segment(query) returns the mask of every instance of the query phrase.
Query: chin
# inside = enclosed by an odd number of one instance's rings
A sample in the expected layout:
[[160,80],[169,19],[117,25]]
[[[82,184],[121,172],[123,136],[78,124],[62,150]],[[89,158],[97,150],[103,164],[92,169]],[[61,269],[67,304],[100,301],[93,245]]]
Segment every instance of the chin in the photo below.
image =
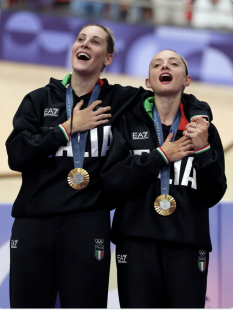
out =
[[80,72],[88,72],[88,68],[85,67],[75,66],[73,68],[74,71],[82,73]]
[[161,89],[163,90],[156,91],[157,95],[162,96],[169,96],[174,95],[174,96],[178,94],[178,93],[182,93],[182,90],[171,89],[167,88],[168,89]]

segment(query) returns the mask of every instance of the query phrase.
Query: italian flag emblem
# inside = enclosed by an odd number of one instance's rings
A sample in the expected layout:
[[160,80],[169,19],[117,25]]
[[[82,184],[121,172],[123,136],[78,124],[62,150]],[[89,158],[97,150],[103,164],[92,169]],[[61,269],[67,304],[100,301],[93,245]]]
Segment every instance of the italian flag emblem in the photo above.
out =
[[198,266],[201,272],[204,272],[206,268],[206,257],[199,257],[198,260]]
[[95,246],[95,256],[98,261],[100,261],[104,256],[104,246]]

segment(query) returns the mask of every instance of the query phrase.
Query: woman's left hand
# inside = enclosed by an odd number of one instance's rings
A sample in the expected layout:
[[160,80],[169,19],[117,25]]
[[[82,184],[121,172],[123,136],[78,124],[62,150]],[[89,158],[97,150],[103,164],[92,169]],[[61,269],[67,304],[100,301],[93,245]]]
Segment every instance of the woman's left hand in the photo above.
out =
[[193,117],[191,122],[186,126],[186,131],[183,132],[183,135],[191,139],[194,146],[194,150],[199,149],[203,147],[208,144],[208,129],[210,125],[208,121],[206,121],[203,117],[197,116],[199,117]]

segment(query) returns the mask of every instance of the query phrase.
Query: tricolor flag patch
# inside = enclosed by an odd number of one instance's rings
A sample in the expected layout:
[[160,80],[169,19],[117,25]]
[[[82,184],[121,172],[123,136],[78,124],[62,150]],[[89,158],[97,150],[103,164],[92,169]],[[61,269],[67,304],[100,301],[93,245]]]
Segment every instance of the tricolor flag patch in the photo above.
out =
[[95,256],[98,261],[102,260],[104,256],[104,239],[95,239]]
[[205,271],[206,267],[206,257],[198,257],[198,266],[200,271],[203,272]]
[[95,256],[98,261],[100,261],[104,256],[104,246],[99,247],[101,246],[95,246]]

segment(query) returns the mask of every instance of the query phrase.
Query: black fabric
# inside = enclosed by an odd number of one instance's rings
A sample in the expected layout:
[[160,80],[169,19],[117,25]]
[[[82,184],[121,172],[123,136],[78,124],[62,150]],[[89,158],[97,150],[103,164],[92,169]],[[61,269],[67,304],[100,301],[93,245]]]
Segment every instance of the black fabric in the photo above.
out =
[[[224,167],[224,154],[220,138],[214,125],[210,123],[209,132],[209,141],[211,149],[199,154],[186,157],[180,161],[170,164],[170,180],[169,193],[176,201],[177,207],[175,212],[169,216],[161,216],[154,209],[154,202],[161,193],[159,172],[166,164],[160,153],[156,150],[158,143],[153,121],[146,112],[143,106],[142,99],[134,108],[123,115],[113,129],[113,142],[107,159],[102,171],[102,177],[105,191],[111,194],[117,205],[113,220],[111,240],[115,243],[126,238],[143,238],[180,243],[189,246],[199,248],[205,248],[210,252],[212,249],[209,230],[209,208],[217,204],[224,194],[227,188]],[[169,126],[163,126],[164,140],[169,132]],[[178,130],[176,140],[183,138],[183,132]],[[133,133],[142,133],[141,139],[134,139]]]
[[[88,132],[84,165],[84,169],[90,174],[90,181],[87,187],[78,191],[71,188],[67,183],[67,175],[74,168],[71,144],[67,142],[62,130],[57,126],[67,120],[65,101],[66,87],[58,80],[51,78],[49,84],[26,95],[14,116],[13,123],[14,128],[6,142],[10,169],[22,172],[22,186],[13,206],[12,216],[16,218],[60,214],[71,212],[112,208],[116,207],[105,198],[100,179],[100,172],[111,144],[112,136],[111,127],[122,114],[133,107],[142,96],[149,97],[154,94],[141,88],[125,87],[119,85],[109,85],[105,78],[98,99],[102,100],[101,107],[110,105],[112,116],[107,124],[99,126]],[[199,109],[199,113],[205,112],[212,118],[210,108],[206,103],[198,101],[193,95],[183,94],[182,98],[187,101],[187,114],[190,110],[189,118],[193,116],[195,108]],[[74,95],[74,107],[81,99],[85,100],[82,109],[87,106],[91,92],[81,97]]]
[[[110,258],[110,218],[109,211],[104,210],[102,211],[85,212],[69,215],[58,216],[43,218],[20,218],[15,220],[12,231],[10,255],[11,255],[10,276],[10,302],[12,308],[54,308],[57,292],[58,290],[62,308],[107,308],[107,300]],[[102,259],[98,260],[95,255],[96,240],[104,240],[104,255]],[[16,240],[16,248],[12,247]]]
[[[112,116],[107,124],[99,126],[88,132],[86,147],[86,151],[83,168],[88,171],[90,178],[90,182],[87,188],[77,191],[71,188],[67,183],[67,175],[74,168],[71,143],[67,143],[62,130],[57,126],[67,120],[66,114],[65,99],[66,88],[57,80],[51,78],[51,82],[46,87],[33,91],[24,98],[13,120],[14,129],[6,143],[10,168],[22,172],[23,183],[18,196],[13,206],[12,216],[16,218],[21,217],[39,216],[75,212],[80,210],[99,209],[109,208],[108,201],[104,198],[102,188],[99,179],[100,171],[111,142],[111,126],[124,110],[130,108],[135,96],[140,96],[145,93],[149,93],[142,88],[124,87],[117,85],[111,86],[105,79],[98,99],[102,100],[101,108],[111,104],[111,112]],[[82,99],[85,100],[82,109],[87,106],[91,93],[89,93],[81,97],[74,96],[74,105]],[[44,116],[45,111],[54,111],[45,109],[59,109],[58,116]]]
[[[209,253],[204,249],[195,249],[186,247],[176,244],[163,243],[138,240],[127,240],[117,243],[116,248],[116,258],[119,296],[120,304],[121,308],[204,308],[207,280]],[[198,264],[200,258],[206,262],[206,266],[204,271],[200,270]]]
[[[106,195],[100,177],[100,173],[112,141],[112,134],[111,127],[120,116],[132,108],[142,96],[149,97],[154,94],[141,88],[125,87],[118,85],[109,85],[105,78],[98,99],[102,100],[101,107],[110,105],[112,116],[107,124],[93,129],[88,132],[83,168],[90,174],[90,181],[87,187],[78,191],[71,188],[67,182],[68,173],[74,168],[71,142],[67,142],[63,133],[58,125],[67,121],[65,99],[66,89],[59,80],[51,79],[49,84],[26,95],[14,116],[13,123],[14,128],[6,142],[9,166],[13,170],[22,172],[22,187],[13,205],[12,216],[17,219],[13,228],[12,240],[18,240],[18,247],[11,249],[11,306],[21,308],[54,307],[55,297],[58,289],[61,299],[62,307],[83,308],[106,307],[108,278],[109,274],[109,210],[115,208],[117,201]],[[189,118],[193,116],[193,108],[199,108],[201,113],[206,110],[211,120],[211,112],[209,107],[206,103],[200,102],[193,96],[183,94],[184,100],[188,100],[187,111],[190,111]],[[94,238],[102,238],[98,233],[104,234],[106,253],[103,261],[97,262],[94,256]],[[83,98],[83,110],[87,105],[91,92],[81,97],[74,95],[74,106]],[[62,223],[67,222],[63,229],[56,230],[56,220]],[[108,215],[99,220],[98,215],[102,212]]]

